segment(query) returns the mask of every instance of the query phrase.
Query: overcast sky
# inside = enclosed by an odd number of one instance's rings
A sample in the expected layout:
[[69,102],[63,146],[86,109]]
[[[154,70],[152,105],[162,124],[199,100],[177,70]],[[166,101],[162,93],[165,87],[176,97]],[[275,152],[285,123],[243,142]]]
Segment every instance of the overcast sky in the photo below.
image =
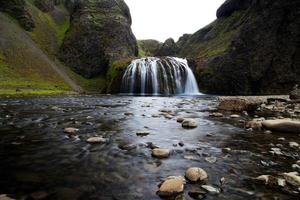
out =
[[155,39],[162,42],[171,37],[176,40],[185,33],[193,33],[212,22],[212,21],[216,19],[216,11],[225,0],[125,0],[130,9],[133,21],[132,29],[137,39]]

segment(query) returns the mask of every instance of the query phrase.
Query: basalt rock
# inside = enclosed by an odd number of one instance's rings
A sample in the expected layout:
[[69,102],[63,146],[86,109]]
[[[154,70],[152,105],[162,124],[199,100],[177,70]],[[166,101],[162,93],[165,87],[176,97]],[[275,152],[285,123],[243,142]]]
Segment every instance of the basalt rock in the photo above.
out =
[[170,38],[166,40],[157,51],[156,54],[156,56],[176,56],[178,52],[178,47],[174,40],[171,38]]
[[30,13],[28,11],[26,7],[26,1],[24,0],[0,0],[0,11],[8,13],[10,15],[16,19],[23,28],[27,31],[31,31],[35,28],[35,24]]
[[185,39],[185,43],[181,41],[180,45],[179,56],[193,58],[197,64],[195,72],[201,91],[208,93],[234,95],[281,94],[288,94],[290,89],[296,84],[300,84],[300,31],[299,27],[300,21],[300,16],[299,12],[300,2],[296,0],[282,1],[284,0],[266,0],[262,1],[252,0],[227,0],[218,11],[218,19],[212,23]]
[[71,19],[71,26],[65,38],[58,57],[76,72],[87,78],[90,78],[106,72],[108,65],[114,61],[138,55],[136,39],[131,30],[131,17],[129,9],[123,0],[87,0],[85,1],[77,1],[74,5],[70,5],[73,12]]

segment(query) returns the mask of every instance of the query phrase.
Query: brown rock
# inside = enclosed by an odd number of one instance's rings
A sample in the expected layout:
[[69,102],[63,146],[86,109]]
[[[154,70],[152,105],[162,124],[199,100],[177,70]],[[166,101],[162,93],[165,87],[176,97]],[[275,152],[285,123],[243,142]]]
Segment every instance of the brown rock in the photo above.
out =
[[181,193],[183,193],[184,187],[184,178],[180,176],[170,176],[172,177],[168,177],[165,181],[164,180],[161,184],[157,193],[158,195],[163,197],[172,196],[176,196]]

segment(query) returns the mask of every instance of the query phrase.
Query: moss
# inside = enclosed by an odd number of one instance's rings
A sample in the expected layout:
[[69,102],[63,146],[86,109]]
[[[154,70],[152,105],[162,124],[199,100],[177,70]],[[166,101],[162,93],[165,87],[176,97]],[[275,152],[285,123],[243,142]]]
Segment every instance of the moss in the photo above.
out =
[[20,90],[6,89],[0,89],[0,96],[25,96],[42,95],[51,95],[66,94],[66,91],[62,90],[44,90],[24,89]]
[[65,14],[63,20],[57,21],[52,17],[50,13],[47,13],[43,12],[36,7],[35,6],[31,1],[27,2],[29,12],[30,12],[33,17],[34,21],[35,21],[36,27],[32,32],[28,32],[28,33],[33,40],[45,51],[51,56],[54,56],[57,52],[62,43],[65,36],[65,34],[68,29],[70,25],[70,21],[65,8],[62,6],[56,7],[58,8],[60,13]]
[[0,14],[0,20],[2,20],[4,29],[0,36],[2,38],[6,41],[9,48],[0,48],[0,94],[12,94],[19,90],[25,93],[33,93],[38,94],[38,91],[42,91],[43,94],[50,93],[48,94],[70,91],[69,86],[64,81],[52,68],[50,64],[39,50],[34,46],[29,38],[25,37],[21,30],[18,26],[15,21],[12,20],[5,15]]
[[202,29],[193,35],[189,41],[182,50],[181,54],[188,56],[196,57],[199,59],[204,59],[219,55],[225,52],[228,48],[235,35],[239,32],[240,28],[238,23],[244,11],[235,11],[230,17],[219,19]]
[[145,57],[146,55],[146,54],[141,45],[141,41],[139,41],[137,42],[138,46],[138,50],[139,52],[138,56],[141,57]]
[[109,69],[106,76],[107,82],[107,92],[109,93],[117,91],[117,90],[114,89],[114,87],[119,87],[121,83],[118,83],[118,81],[120,81],[122,74],[127,66],[129,65],[132,59],[133,58],[129,58],[127,59],[119,60],[112,63],[109,67]]

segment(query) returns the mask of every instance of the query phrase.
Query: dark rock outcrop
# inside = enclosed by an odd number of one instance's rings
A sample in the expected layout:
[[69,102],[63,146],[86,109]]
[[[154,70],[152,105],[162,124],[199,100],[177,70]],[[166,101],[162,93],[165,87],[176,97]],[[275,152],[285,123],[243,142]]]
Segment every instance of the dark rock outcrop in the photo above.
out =
[[[288,94],[291,88],[296,84],[300,84],[300,12],[299,14],[300,2],[297,0],[266,0],[262,1],[254,0],[250,1],[238,0],[229,0],[219,9],[218,14],[219,19],[189,37],[185,43],[180,45],[180,56],[193,58],[197,64],[196,69],[196,74],[199,84],[201,90],[208,93],[223,94],[230,94],[234,95],[239,94],[249,95],[260,94]],[[245,1],[249,8],[241,7],[236,7],[231,5],[244,5]]]
[[77,4],[73,5],[73,12],[71,22],[71,26],[65,38],[59,54],[59,57],[76,72],[87,78],[90,78],[106,71],[109,64],[116,60],[127,58],[138,54],[137,42],[131,30],[131,18],[129,9],[123,0],[87,0],[85,1],[78,1]]
[[296,85],[290,93],[290,95],[289,95],[291,100],[300,100],[300,88],[299,90],[298,85]]
[[178,51],[178,47],[174,40],[171,38],[170,38],[166,40],[157,51],[156,54],[156,56],[173,56],[177,55]]
[[248,9],[252,3],[253,2],[255,2],[252,0],[226,0],[226,1],[217,11],[217,18],[226,17],[230,16],[232,13],[236,11]]
[[33,21],[32,17],[28,11],[26,7],[26,3],[25,0],[0,0],[0,11],[8,13],[10,15],[16,19],[23,28],[27,31],[31,31],[34,29],[35,25],[34,21]]

